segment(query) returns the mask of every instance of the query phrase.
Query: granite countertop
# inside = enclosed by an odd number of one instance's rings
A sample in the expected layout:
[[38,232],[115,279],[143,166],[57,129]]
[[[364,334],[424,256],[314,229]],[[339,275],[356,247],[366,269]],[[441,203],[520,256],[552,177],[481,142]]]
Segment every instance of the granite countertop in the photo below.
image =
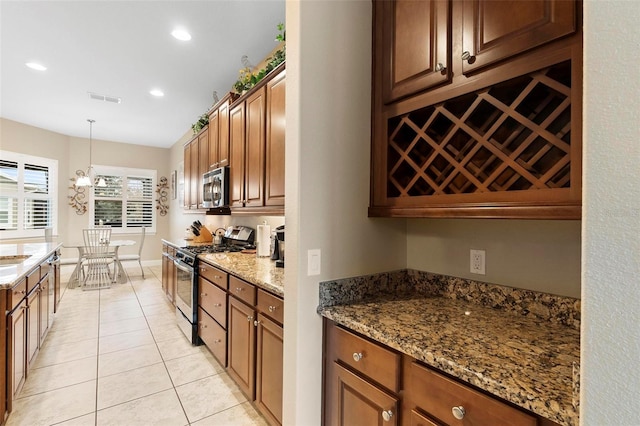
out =
[[234,253],[213,253],[211,254],[202,254],[197,257],[206,262],[283,298],[284,298],[284,268],[277,268],[274,261],[267,257],[258,257],[254,254]]
[[576,373],[579,368],[579,331],[567,326],[482,306],[466,301],[440,297],[420,297],[409,299],[361,302],[319,308],[318,312],[323,316],[454,376],[526,409],[563,425],[578,425]]
[[0,244],[0,256],[30,256],[19,264],[4,265],[0,264],[0,289],[5,289],[13,286],[25,276],[35,267],[47,260],[57,249],[61,247],[61,243],[53,242],[50,243],[43,242],[39,243],[26,243]]
[[[254,254],[224,252],[224,253],[199,254],[198,258],[210,264],[272,293],[284,298],[284,268],[276,268],[275,262],[268,257],[258,257]],[[197,243],[187,240],[180,240],[176,242],[167,241],[163,239],[162,242],[177,248],[189,245],[211,245],[211,243]]]

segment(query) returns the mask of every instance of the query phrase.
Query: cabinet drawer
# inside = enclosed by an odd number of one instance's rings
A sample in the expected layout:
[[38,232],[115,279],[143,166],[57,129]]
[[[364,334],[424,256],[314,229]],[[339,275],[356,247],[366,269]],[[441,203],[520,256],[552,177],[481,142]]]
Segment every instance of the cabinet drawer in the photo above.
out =
[[26,279],[26,283],[27,287],[26,286],[27,293],[29,292],[39,283],[40,279],[40,267],[37,267],[27,275]]
[[27,289],[26,279],[22,279],[20,282],[7,291],[7,310],[12,311],[25,297],[27,292],[26,287]]
[[401,355],[386,348],[338,327],[332,327],[335,351],[335,359],[353,368],[367,376],[393,392],[399,392],[399,387],[400,367]]
[[199,262],[199,275],[205,278],[211,282],[226,290],[228,287],[228,275],[227,273],[204,262]]
[[216,358],[223,366],[226,366],[226,356],[227,332],[201,308],[199,308],[198,317],[198,335]]
[[410,366],[410,382],[408,386],[408,392],[411,396],[411,400],[421,409],[435,418],[446,424],[456,424],[461,423],[454,416],[452,410],[455,406],[464,409],[464,424],[471,424],[475,426],[489,425],[493,426],[502,425],[507,426],[511,425],[534,426],[538,423],[536,418],[504,403],[434,371],[413,361]]
[[283,324],[284,302],[283,300],[263,290],[258,289],[257,302],[258,311],[259,310],[272,319],[280,324]]
[[230,294],[252,306],[255,306],[256,302],[256,290],[255,286],[244,281],[232,275],[229,278],[229,290]]
[[410,416],[410,426],[442,426],[429,419],[429,418],[414,410],[412,410]]
[[47,262],[43,263],[42,263],[40,267],[40,281],[41,281],[46,277],[49,272],[50,268],[50,264]]
[[203,309],[224,328],[226,328],[227,306],[227,295],[226,291],[216,286],[204,279],[200,278],[199,281],[199,306]]

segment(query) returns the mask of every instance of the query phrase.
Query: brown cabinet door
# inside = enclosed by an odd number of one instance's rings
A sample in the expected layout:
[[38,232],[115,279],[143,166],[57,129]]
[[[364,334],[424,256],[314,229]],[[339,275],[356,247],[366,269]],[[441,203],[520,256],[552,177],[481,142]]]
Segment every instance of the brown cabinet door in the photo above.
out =
[[27,364],[27,303],[24,299],[13,312],[8,315],[8,329],[9,333],[8,338],[9,349],[8,354],[8,393],[7,397],[8,403],[7,407],[10,412],[12,408],[12,401],[21,389],[26,378]]
[[31,365],[39,351],[40,344],[39,325],[40,297],[40,288],[36,287],[27,297],[27,366]]
[[377,37],[382,40],[383,103],[389,103],[404,97],[447,82],[451,80],[451,23],[450,18],[451,2],[447,0],[397,0],[393,1],[377,1],[375,5]]
[[259,313],[257,327],[256,384],[256,401],[261,412],[269,419],[271,424],[282,424],[283,367],[283,328],[263,315]]
[[183,191],[183,208],[188,209],[190,208],[191,194],[191,147],[192,147],[191,143],[187,143],[184,147],[184,153],[183,158],[184,162]]
[[254,326],[255,314],[255,310],[233,297],[229,297],[228,322],[228,373],[234,380],[239,387],[251,401],[255,399],[255,355],[256,327]]
[[49,281],[48,275],[40,282],[39,303],[39,347],[41,347],[44,342],[45,337],[49,329]]
[[190,159],[191,168],[190,169],[190,190],[189,205],[190,209],[197,209],[198,205],[198,195],[200,191],[200,181],[199,168],[198,153],[199,155],[198,146],[198,139],[196,138],[191,142]]
[[398,399],[380,389],[338,364],[334,363],[325,398],[332,398],[332,411],[329,422],[334,426],[369,426],[373,425],[386,426],[392,426],[398,424]]
[[162,276],[161,283],[162,289],[166,296],[167,293],[169,277],[169,264],[171,260],[167,254],[163,252],[162,259]]
[[219,115],[218,110],[214,110],[209,116],[208,133],[209,142],[208,159],[208,168],[211,169],[217,168],[219,163],[219,144],[220,140],[219,135]]
[[209,129],[208,127],[200,133],[198,137],[198,169],[196,189],[198,202],[198,208],[203,208],[203,201],[202,180],[202,175],[209,170]]
[[572,0],[531,0],[527,1],[511,0],[465,0],[463,4],[463,40],[461,52],[454,52],[454,59],[463,58],[463,73],[469,73],[486,66],[524,52],[575,32],[577,27],[577,3]]
[[229,118],[229,101],[227,101],[218,107],[219,121],[219,134],[218,157],[218,167],[229,166],[229,149],[230,151],[229,140],[230,125]]
[[264,203],[264,162],[265,140],[265,88],[263,87],[247,97],[245,102],[246,106],[246,143],[245,147],[246,151],[245,156],[245,206],[250,207],[254,206],[261,207]]
[[168,272],[167,293],[167,297],[175,307],[176,280],[177,282],[177,269],[171,258],[168,267]]
[[282,71],[279,75],[275,77],[267,83],[266,88],[267,109],[266,126],[265,191],[265,205],[272,206],[284,206],[285,202],[285,83],[285,77],[286,71]]
[[233,108],[230,112],[230,179],[229,190],[230,188],[229,203],[231,207],[244,207],[244,196],[245,144],[245,107],[243,102]]

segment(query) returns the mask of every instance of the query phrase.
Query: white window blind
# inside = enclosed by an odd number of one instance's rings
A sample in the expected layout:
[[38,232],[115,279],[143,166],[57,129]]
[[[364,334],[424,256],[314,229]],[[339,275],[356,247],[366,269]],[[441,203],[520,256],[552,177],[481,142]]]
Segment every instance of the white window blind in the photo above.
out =
[[57,184],[57,160],[50,159],[6,151],[0,151],[0,238],[12,238],[39,237],[43,235],[42,229],[56,227]]
[[102,166],[95,166],[96,180],[103,178],[107,187],[93,186],[93,194],[92,225],[110,225],[116,233],[118,228],[123,230],[134,228],[145,227],[154,233],[155,227],[154,191],[156,177],[156,170],[117,168]]

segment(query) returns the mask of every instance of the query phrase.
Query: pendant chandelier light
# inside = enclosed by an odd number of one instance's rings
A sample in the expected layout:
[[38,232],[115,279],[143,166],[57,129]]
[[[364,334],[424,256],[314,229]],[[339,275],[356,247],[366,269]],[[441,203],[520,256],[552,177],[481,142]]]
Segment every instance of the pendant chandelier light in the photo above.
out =
[[[79,176],[76,181],[76,187],[88,187],[93,186],[93,178],[92,173],[93,169],[92,164],[92,126],[95,120],[91,119],[87,119],[90,125],[89,153],[89,165],[86,174],[83,176]],[[105,179],[101,177],[95,186],[102,187],[106,187]]]

